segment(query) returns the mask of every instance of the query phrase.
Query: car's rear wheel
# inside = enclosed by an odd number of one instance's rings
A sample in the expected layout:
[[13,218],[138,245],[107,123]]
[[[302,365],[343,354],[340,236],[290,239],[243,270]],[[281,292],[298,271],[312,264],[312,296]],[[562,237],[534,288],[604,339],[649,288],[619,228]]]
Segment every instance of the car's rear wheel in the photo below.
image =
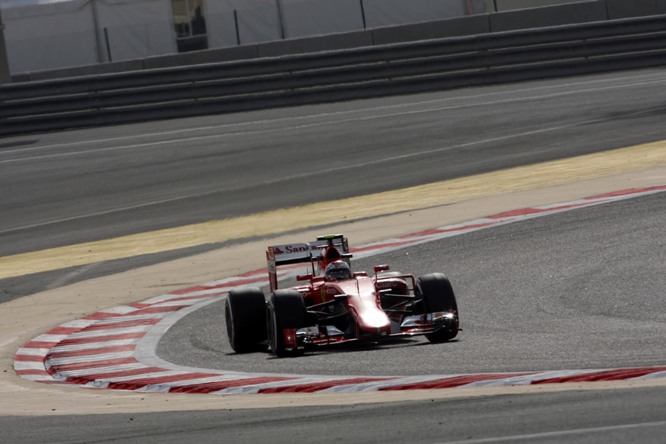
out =
[[289,344],[285,341],[284,330],[287,329],[293,330],[306,327],[306,321],[307,317],[305,304],[303,299],[298,291],[290,290],[276,290],[268,299],[266,311],[266,317],[268,338],[268,342],[271,352],[278,357],[293,356],[303,354],[303,349],[293,343]]
[[451,313],[454,317],[444,319],[442,328],[432,333],[424,335],[430,342],[437,343],[445,342],[456,337],[459,330],[459,320],[457,302],[452,286],[448,278],[443,273],[434,273],[422,276],[417,279],[415,292],[417,297],[421,298],[423,309],[425,313]]
[[230,345],[236,353],[245,353],[265,349],[265,342],[267,338],[266,321],[266,302],[263,292],[258,288],[244,288],[230,291],[225,303],[225,317],[227,333]]

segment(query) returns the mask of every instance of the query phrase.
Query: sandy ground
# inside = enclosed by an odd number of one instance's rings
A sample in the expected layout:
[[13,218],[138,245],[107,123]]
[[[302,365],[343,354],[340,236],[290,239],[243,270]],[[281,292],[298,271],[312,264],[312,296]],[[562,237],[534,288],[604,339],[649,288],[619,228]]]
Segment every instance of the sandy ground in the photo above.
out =
[[[52,270],[56,270],[145,254],[158,253],[207,244],[222,243],[226,241],[262,237],[274,237],[277,232],[289,232],[327,225],[334,221],[351,221],[444,206],[472,200],[472,205],[489,205],[477,203],[476,199],[544,188],[634,171],[639,171],[659,165],[666,165],[666,140],[641,145],[501,170],[379,193],[270,211],[239,217],[182,226],[9,256],[0,257],[0,279]],[[439,219],[429,219],[430,213],[416,215],[430,228],[431,224],[440,225]],[[384,220],[379,223],[370,223],[370,231],[378,233],[377,227],[383,224],[394,225],[391,221]],[[414,218],[395,222],[409,225]],[[442,213],[442,217],[449,217],[448,208]],[[479,206],[485,216],[492,213],[485,213],[485,206]],[[357,244],[362,240],[349,237]]]
[[[33,295],[2,304],[0,312],[0,398],[11,402],[0,403],[0,415],[46,415],[217,409],[344,404],[470,396],[482,396],[504,393],[521,393],[581,389],[616,389],[652,385],[666,385],[666,377],[660,380],[610,383],[567,384],[548,386],[526,386],[375,393],[343,394],[203,396],[199,395],[142,394],[50,386],[23,380],[14,373],[12,359],[14,353],[23,344],[52,327],[104,308],[140,301],[163,293],[265,267],[263,252],[266,245],[311,239],[323,231],[319,230],[309,230],[255,242],[240,244],[202,254],[79,283]],[[514,209],[572,200],[624,189],[666,185],[666,165],[658,162],[659,166],[618,174],[614,170],[603,176],[581,181],[569,174],[568,183],[544,187],[534,184],[530,189],[462,200],[458,202],[332,226],[326,232],[343,232],[355,246],[425,229],[466,221]]]

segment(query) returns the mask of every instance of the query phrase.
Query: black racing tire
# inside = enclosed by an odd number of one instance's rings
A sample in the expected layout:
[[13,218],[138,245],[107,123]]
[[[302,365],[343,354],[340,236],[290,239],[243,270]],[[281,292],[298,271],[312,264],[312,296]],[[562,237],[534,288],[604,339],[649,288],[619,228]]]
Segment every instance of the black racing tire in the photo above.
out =
[[454,318],[446,323],[445,327],[433,333],[425,335],[428,340],[433,343],[440,343],[448,341],[456,337],[459,330],[459,320],[457,302],[452,286],[448,278],[443,273],[434,273],[419,277],[416,282],[416,288],[415,290],[417,297],[421,297],[424,313],[443,312],[454,313]]
[[277,357],[297,356],[303,353],[303,348],[287,348],[281,331],[286,328],[302,328],[307,326],[307,315],[305,303],[300,293],[294,290],[277,290],[269,296],[266,307],[266,316],[268,343],[271,352]]
[[266,323],[266,302],[263,292],[258,288],[243,288],[230,291],[225,302],[225,317],[228,340],[233,350],[237,353],[245,353],[262,350],[266,348],[265,342],[267,338]]

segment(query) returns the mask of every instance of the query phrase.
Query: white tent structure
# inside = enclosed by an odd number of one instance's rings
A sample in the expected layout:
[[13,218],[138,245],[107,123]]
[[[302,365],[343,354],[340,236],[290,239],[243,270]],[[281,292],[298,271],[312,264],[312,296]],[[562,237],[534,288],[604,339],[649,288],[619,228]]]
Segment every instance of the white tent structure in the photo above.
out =
[[96,10],[97,27],[101,35],[99,40],[103,47],[101,52],[105,61],[136,59],[176,52],[176,47],[172,16],[170,5],[170,0],[93,0],[92,4]]
[[14,73],[87,65],[110,61],[126,60],[176,52],[175,41],[169,0],[0,0],[10,69]]
[[485,0],[0,0],[10,70],[12,74],[142,58],[195,49],[227,47],[282,39],[331,34],[377,27],[446,19],[485,11]]
[[0,4],[2,12],[9,64],[12,73],[59,67],[89,64],[97,62],[94,30],[91,7],[86,0],[77,0],[46,3],[38,0],[14,1],[3,0]]
[[209,44],[211,48],[261,42],[285,38],[296,38],[361,30],[365,28],[371,28],[448,19],[487,11],[485,0],[209,0],[205,1]]

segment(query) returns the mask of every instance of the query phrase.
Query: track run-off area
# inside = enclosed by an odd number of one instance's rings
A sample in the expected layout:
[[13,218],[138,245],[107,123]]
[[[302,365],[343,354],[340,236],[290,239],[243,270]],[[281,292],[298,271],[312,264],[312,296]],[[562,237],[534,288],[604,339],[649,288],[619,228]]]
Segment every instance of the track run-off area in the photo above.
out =
[[[491,411],[509,395],[528,395],[521,403],[527,412],[566,399],[600,407],[592,392],[638,404],[643,394],[666,387],[663,335],[664,314],[657,302],[663,291],[663,228],[666,179],[665,71],[651,70],[424,95],[172,122],[41,135],[0,140],[0,180],[7,191],[2,200],[0,282],[7,283],[0,313],[0,396],[14,401],[2,408],[3,415],[39,416],[154,412],[217,411],[221,409],[271,409],[271,415],[280,416],[276,407],[359,405],[411,401],[415,412],[434,400],[455,400],[476,399]],[[332,231],[349,236],[359,269],[369,269],[376,260],[417,275],[441,270],[451,277],[461,308],[461,333],[456,341],[435,346],[418,339],[383,346],[309,354],[295,359],[273,359],[265,352],[240,356],[229,353],[219,308],[226,292],[235,285],[263,283],[265,245],[307,240]],[[659,431],[665,424],[647,414],[621,423],[575,423],[569,433],[629,433],[634,426]],[[526,427],[500,433],[518,439],[547,439],[551,429]],[[36,173],[53,187],[30,185]]]
[[[158,358],[155,352],[159,340],[177,321],[186,315],[223,299],[230,290],[250,285],[266,287],[267,283],[265,268],[218,281],[176,291],[127,306],[113,307],[61,325],[35,338],[19,349],[14,358],[16,373],[29,380],[53,384],[75,384],[90,388],[134,390],[140,392],[233,394],[262,393],[302,393],[325,392],[339,393],[373,391],[438,389],[460,387],[479,387],[580,382],[666,379],[666,365],[646,367],[578,370],[566,369],[535,372],[405,376],[399,377],[364,375],[351,376],[291,375],[268,373],[223,371],[215,372],[205,368],[195,369],[173,365]],[[358,259],[393,252],[444,238],[577,209],[666,192],[666,185],[639,189],[621,190],[603,195],[552,205],[519,209],[460,224],[435,228],[357,247],[351,249]],[[281,280],[304,272],[302,264],[281,273]],[[221,316],[208,318],[209,323],[220,322]]]

